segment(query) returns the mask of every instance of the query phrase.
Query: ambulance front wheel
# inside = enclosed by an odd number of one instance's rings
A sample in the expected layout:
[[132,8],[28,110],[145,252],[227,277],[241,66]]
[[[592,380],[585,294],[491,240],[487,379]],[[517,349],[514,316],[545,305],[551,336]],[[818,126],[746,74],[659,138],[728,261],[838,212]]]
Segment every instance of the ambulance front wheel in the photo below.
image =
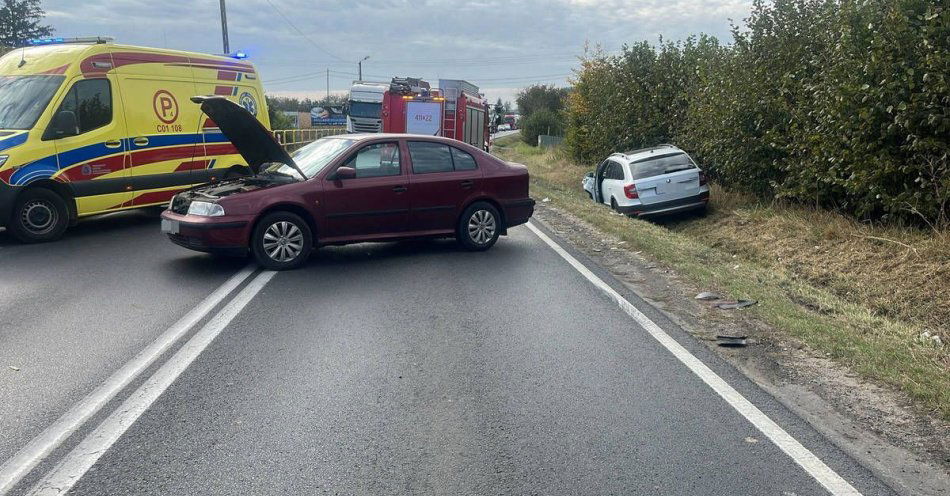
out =
[[44,188],[31,188],[20,194],[14,206],[12,217],[8,224],[12,235],[23,243],[35,243],[51,241],[58,239],[62,236],[69,224],[69,212],[65,200],[55,192]]

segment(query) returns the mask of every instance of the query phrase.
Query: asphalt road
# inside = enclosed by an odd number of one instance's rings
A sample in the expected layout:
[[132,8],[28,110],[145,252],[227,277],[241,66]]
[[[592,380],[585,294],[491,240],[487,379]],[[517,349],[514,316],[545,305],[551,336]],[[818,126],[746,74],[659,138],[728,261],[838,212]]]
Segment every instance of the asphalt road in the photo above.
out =
[[[487,253],[463,253],[451,240],[372,244],[320,249],[303,269],[262,278],[263,288],[250,298],[195,357],[124,429],[116,441],[95,452],[94,464],[71,483],[72,494],[758,494],[797,495],[830,493],[767,437],[530,230],[520,226]],[[24,246],[0,234],[0,458],[6,461],[245,264],[185,251],[161,238],[156,217],[133,212],[85,222],[57,244]],[[586,265],[861,494],[892,494],[886,486],[806,424],[598,268]],[[62,462],[66,465],[131,402],[197,341],[240,296],[220,305],[173,349],[167,352],[20,481],[10,494],[28,494]]]

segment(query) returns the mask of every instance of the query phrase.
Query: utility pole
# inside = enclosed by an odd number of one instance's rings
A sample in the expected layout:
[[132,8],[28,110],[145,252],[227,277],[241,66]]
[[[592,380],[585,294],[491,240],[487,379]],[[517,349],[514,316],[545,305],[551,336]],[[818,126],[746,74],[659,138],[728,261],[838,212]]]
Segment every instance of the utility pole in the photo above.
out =
[[362,62],[370,58],[371,57],[367,55],[359,61],[358,62],[358,80],[362,81],[363,80],[362,75]]
[[225,0],[220,0],[220,11],[222,28],[223,44],[223,54],[230,54],[228,33],[227,24],[227,20]]
[[330,96],[329,75],[329,68],[327,68],[326,77],[327,104],[329,105],[330,100]]

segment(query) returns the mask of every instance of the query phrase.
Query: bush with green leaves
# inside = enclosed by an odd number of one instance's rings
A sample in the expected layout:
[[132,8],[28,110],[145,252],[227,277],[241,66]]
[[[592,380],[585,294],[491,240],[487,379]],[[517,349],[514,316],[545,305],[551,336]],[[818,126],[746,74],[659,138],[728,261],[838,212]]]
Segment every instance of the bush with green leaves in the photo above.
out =
[[536,84],[522,89],[516,97],[516,101],[521,118],[527,118],[534,112],[546,109],[556,113],[563,109],[565,97],[570,91],[566,88],[558,88],[552,85]]
[[591,53],[584,59],[566,106],[567,144],[574,158],[591,164],[616,151],[671,141],[691,151],[721,183],[766,197],[780,197],[843,210],[868,219],[891,215],[921,219],[929,223],[947,223],[950,210],[950,11],[943,3],[924,0],[872,0],[860,2],[821,0],[756,0],[744,25],[733,27],[733,40],[728,46],[709,36],[690,37],[681,42],[641,43],[625,46],[620,54]]
[[521,122],[521,136],[524,142],[533,146],[538,145],[538,135],[545,135],[562,136],[564,131],[563,122],[559,114],[547,109],[541,109],[535,111]]

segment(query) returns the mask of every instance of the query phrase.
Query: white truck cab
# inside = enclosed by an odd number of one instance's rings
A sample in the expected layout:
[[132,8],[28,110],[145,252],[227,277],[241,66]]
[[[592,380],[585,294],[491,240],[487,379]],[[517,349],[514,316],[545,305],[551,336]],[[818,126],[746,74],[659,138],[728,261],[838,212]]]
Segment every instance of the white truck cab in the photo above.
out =
[[351,87],[347,103],[347,131],[353,133],[377,133],[382,132],[382,120],[381,111],[385,92],[390,88],[388,83],[361,81],[354,81]]

